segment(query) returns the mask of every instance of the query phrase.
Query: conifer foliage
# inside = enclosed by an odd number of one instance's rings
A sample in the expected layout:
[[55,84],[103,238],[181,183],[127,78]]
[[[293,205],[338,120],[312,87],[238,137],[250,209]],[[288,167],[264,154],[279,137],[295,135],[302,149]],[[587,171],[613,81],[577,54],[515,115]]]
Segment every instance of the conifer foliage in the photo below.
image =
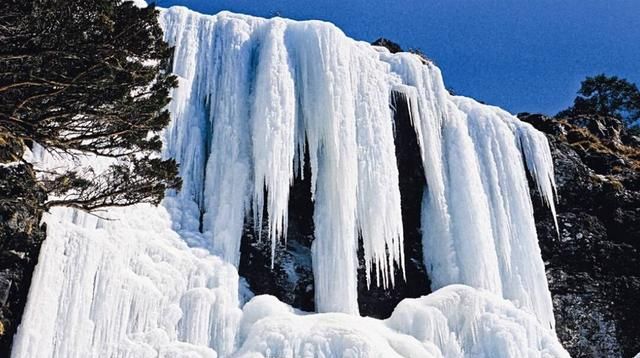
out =
[[640,91],[636,85],[622,78],[615,76],[608,76],[604,74],[600,74],[592,77],[588,77],[582,82],[573,106],[561,112],[556,116],[561,117],[569,115],[592,114],[611,116],[621,119],[628,126],[633,126],[640,118]]
[[123,206],[140,202],[159,203],[166,189],[178,189],[181,183],[175,161],[158,159],[162,145],[159,133],[170,121],[167,105],[170,91],[178,81],[168,72],[171,50],[163,40],[162,31],[157,20],[157,12],[153,7],[139,8],[128,2],[109,0],[0,0],[2,11],[0,15],[0,130],[28,143],[33,142],[52,152],[73,156],[92,155],[112,157],[113,163],[106,172],[95,173],[90,167],[42,176],[42,184],[56,197],[47,203],[47,207],[63,205],[90,211],[107,206]]

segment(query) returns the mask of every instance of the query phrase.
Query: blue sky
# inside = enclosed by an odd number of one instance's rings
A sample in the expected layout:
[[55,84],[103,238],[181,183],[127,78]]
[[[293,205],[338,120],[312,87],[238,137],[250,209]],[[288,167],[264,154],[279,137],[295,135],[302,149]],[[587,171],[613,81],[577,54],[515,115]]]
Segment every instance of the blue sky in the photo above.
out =
[[159,6],[183,5],[201,12],[214,13],[225,10],[267,17],[277,13],[284,17],[296,19],[319,19],[333,22],[351,37],[371,42],[379,37],[386,37],[398,43],[404,48],[419,48],[443,70],[446,85],[457,93],[500,106],[515,113],[525,111],[553,114],[571,104],[581,80],[586,76],[604,72],[626,78],[640,85],[640,0],[341,0],[158,0]]

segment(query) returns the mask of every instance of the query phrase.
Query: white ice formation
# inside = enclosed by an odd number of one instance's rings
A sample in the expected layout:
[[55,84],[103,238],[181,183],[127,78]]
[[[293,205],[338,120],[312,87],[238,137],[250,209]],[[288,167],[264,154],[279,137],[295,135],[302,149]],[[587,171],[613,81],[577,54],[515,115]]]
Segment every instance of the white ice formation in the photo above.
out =
[[[553,211],[554,192],[553,167],[546,137],[505,111],[447,93],[439,69],[411,54],[395,54],[349,38],[333,25],[316,21],[297,22],[278,18],[268,20],[224,12],[214,16],[203,15],[178,7],[162,11],[160,19],[168,42],[175,46],[173,72],[180,77],[170,108],[174,119],[165,133],[165,156],[178,159],[184,184],[180,193],[171,193],[159,209],[143,205],[107,211],[113,222],[62,209],[47,215],[48,235],[34,276],[25,315],[15,339],[13,357],[466,357],[568,357],[555,337],[552,305],[537,240],[527,177],[527,170]],[[246,216],[252,214],[257,226],[264,218],[274,251],[278,240],[286,240],[289,192],[294,177],[302,175],[306,152],[310,159],[315,235],[312,252],[317,314],[301,313],[269,296],[257,296],[241,308],[236,267],[240,258],[240,241]],[[394,270],[404,270],[403,235],[391,93],[406,98],[420,148],[427,181],[422,210],[424,260],[435,291],[432,295],[402,301],[388,320],[358,317],[357,290],[357,237],[362,237],[368,284],[393,286]],[[37,165],[56,166],[59,160],[35,153]],[[103,166],[102,159],[87,159],[93,166]]]
[[516,308],[511,302],[498,299],[491,293],[460,285],[450,285],[427,296],[416,299],[406,299],[397,306],[391,317],[384,321],[339,313],[301,315],[271,296],[258,296],[245,305],[239,333],[244,343],[237,353],[237,357],[447,357],[569,357],[558,343],[556,338],[546,327],[542,327],[534,316]]

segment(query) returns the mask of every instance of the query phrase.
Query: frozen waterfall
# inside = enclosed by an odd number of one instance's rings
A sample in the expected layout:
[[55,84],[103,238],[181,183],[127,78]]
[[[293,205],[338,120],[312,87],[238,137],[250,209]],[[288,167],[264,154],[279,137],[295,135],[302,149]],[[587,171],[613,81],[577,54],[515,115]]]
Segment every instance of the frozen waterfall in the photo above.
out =
[[[162,11],[160,19],[167,41],[175,48],[173,71],[180,79],[169,108],[174,119],[165,132],[164,156],[177,158],[185,185],[180,193],[170,193],[160,209],[143,205],[107,211],[111,222],[66,209],[47,214],[48,233],[34,277],[25,314],[15,339],[12,357],[297,357],[301,356],[396,357],[535,357],[567,357],[555,336],[553,310],[535,230],[527,171],[553,212],[555,185],[551,157],[545,136],[501,109],[447,93],[439,69],[409,53],[396,54],[348,38],[334,25],[317,21],[297,22],[279,18],[263,19],[224,12],[210,17],[178,7]],[[264,220],[273,251],[278,240],[286,240],[289,194],[294,178],[303,175],[305,156],[310,167],[315,229],[312,254],[317,314],[301,313],[269,296],[257,296],[246,305],[236,268],[240,259],[240,242],[246,218],[251,214],[257,229]],[[391,95],[403,96],[409,105],[427,182],[422,208],[424,259],[435,293],[418,299],[403,300],[387,321],[359,317],[357,297],[358,239],[362,239],[368,285],[393,286],[397,270],[404,271],[402,218]],[[34,163],[52,168],[65,161],[34,152]],[[86,158],[90,165],[104,166],[103,159]]]
[[537,314],[553,327],[552,308],[536,237],[524,163],[528,164],[546,200],[553,206],[553,169],[545,136],[500,109],[447,94],[439,70],[410,54],[393,55],[348,38],[332,25],[319,22],[294,22],[281,19],[264,20],[226,13],[206,17],[183,9],[170,9],[162,18],[168,41],[176,46],[174,71],[182,80],[171,109],[180,120],[174,121],[167,135],[167,154],[180,160],[186,189],[180,194],[184,201],[197,201],[204,216],[203,231],[211,239],[213,250],[234,265],[239,262],[241,233],[246,212],[251,208],[258,224],[267,215],[271,242],[284,238],[289,191],[294,175],[300,175],[305,149],[309,153],[315,211],[314,269],[317,311],[357,313],[356,278],[357,235],[362,235],[368,273],[375,274],[375,283],[386,286],[403,262],[400,201],[390,101],[392,91],[402,92],[412,104],[414,125],[421,147],[428,187],[424,205],[424,237],[425,257],[435,288],[458,282],[492,291]]

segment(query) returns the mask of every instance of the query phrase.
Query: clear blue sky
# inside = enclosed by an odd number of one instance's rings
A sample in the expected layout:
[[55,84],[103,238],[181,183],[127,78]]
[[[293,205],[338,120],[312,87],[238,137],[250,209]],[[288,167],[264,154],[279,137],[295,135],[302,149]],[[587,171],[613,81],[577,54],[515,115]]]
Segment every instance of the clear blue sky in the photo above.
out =
[[281,16],[296,19],[319,19],[333,22],[351,37],[371,42],[379,37],[386,37],[398,43],[404,48],[419,48],[443,70],[446,85],[459,93],[516,112],[526,111],[553,114],[571,104],[581,80],[586,76],[603,72],[627,78],[640,86],[640,0],[341,0],[158,0],[158,4],[163,7],[179,4],[204,13],[215,13],[224,10],[268,17],[278,12]]

